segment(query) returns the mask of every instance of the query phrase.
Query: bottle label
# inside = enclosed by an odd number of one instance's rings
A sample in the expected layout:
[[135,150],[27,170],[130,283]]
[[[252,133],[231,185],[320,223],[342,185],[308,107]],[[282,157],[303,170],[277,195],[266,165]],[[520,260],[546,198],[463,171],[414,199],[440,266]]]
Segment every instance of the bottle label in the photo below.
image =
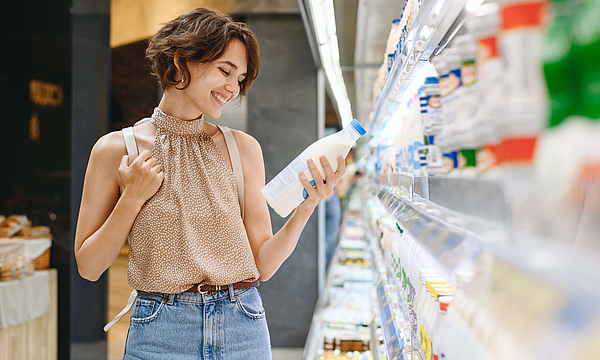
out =
[[431,337],[430,338],[427,332],[426,333],[426,344],[424,350],[425,356],[427,360],[432,360],[432,347],[431,349],[432,344]]
[[458,155],[456,151],[452,152],[443,154],[442,163],[442,173],[447,174],[452,170],[458,167]]
[[427,102],[427,117],[428,123],[423,125],[430,126],[437,126],[443,124],[442,104],[442,100],[441,96],[437,95],[427,95],[424,100]]
[[496,163],[496,158],[492,151],[491,151],[489,147],[484,147],[477,150],[477,159],[476,157],[477,165],[477,170],[482,173],[486,172],[488,170],[493,167]]
[[388,54],[387,61],[387,73],[389,74],[393,65],[393,64],[395,60],[395,53],[391,54]]
[[303,172],[308,176],[310,176],[310,171],[307,165],[307,159],[301,154],[285,168],[264,187],[264,194],[274,201],[278,200],[289,188],[299,181],[298,174],[301,170]]
[[419,99],[420,107],[421,119],[423,126],[423,128],[428,128],[426,127],[430,126],[430,122],[428,114],[428,96],[421,96]]
[[416,152],[419,148],[424,146],[422,142],[416,141],[413,144],[409,145],[407,150],[408,162],[408,167],[410,172],[414,173],[414,171],[419,170],[421,165],[420,160],[418,154],[415,154]]
[[447,74],[440,76],[439,81],[440,90],[441,96],[445,96],[449,94],[452,91],[450,90],[449,75]]
[[475,62],[476,61],[472,60],[470,61],[466,61],[462,64],[461,71],[461,77],[462,85],[464,86],[468,86],[474,84],[476,80],[476,71]]
[[460,69],[456,69],[451,71],[448,75],[440,77],[440,87],[441,97],[445,97],[449,95],[457,89],[461,85],[460,74]]
[[478,49],[477,60],[478,64],[482,64],[488,60],[498,57],[498,53],[497,38],[494,36],[489,36],[491,37],[481,38],[478,42]]
[[438,95],[431,95],[429,96],[428,97],[428,104],[429,108],[431,108],[436,109],[441,108],[442,103],[441,101],[441,97]]

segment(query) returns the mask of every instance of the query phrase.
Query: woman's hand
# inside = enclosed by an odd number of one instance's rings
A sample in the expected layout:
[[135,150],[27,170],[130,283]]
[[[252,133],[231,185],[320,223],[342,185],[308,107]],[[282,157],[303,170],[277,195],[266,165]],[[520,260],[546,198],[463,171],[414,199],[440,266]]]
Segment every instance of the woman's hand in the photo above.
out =
[[129,165],[129,156],[123,156],[118,170],[121,185],[124,188],[123,195],[137,203],[142,205],[152,196],[157,192],[164,178],[164,173],[161,166],[156,164],[157,160],[151,157],[151,151],[145,150]]
[[333,193],[333,190],[345,172],[345,162],[342,154],[338,154],[337,160],[338,164],[338,169],[334,172],[329,162],[325,156],[320,156],[320,162],[324,171],[326,176],[324,181],[314,162],[310,158],[307,162],[308,167],[315,182],[315,187],[309,182],[307,176],[302,172],[299,173],[299,179],[306,190],[308,194],[308,196],[298,207],[312,211],[322,200]]

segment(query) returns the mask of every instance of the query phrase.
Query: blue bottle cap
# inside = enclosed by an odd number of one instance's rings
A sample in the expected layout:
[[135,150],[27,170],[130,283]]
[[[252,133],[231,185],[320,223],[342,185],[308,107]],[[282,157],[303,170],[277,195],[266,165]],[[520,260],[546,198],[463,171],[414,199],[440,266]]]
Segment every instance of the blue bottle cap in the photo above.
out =
[[438,84],[439,82],[437,78],[438,77],[426,77],[425,82],[425,84]]
[[360,135],[361,136],[365,135],[366,133],[366,131],[362,125],[355,119],[353,119],[350,124]]

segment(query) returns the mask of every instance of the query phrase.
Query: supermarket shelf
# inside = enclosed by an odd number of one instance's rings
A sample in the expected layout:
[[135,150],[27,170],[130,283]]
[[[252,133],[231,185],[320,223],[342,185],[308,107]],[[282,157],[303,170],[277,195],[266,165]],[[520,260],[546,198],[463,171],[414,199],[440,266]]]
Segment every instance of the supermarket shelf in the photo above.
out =
[[[389,279],[394,279],[393,270],[381,263],[383,260],[383,254],[372,234],[369,237],[369,242],[374,259],[373,264],[376,277],[378,300],[384,300],[382,296],[381,291],[392,289],[396,292],[398,291],[394,281]],[[412,359],[425,360],[424,354],[418,342],[416,333],[410,327],[401,329],[402,334],[404,339],[409,338],[408,344],[411,351],[411,355],[404,352],[399,353],[402,359]],[[402,320],[408,324],[410,324],[409,312],[404,301],[398,298],[398,307],[396,310],[392,305],[390,298],[386,299],[389,309],[385,310],[383,306],[384,303],[380,302],[378,308],[380,312],[380,317],[382,324],[382,329],[386,318],[384,311],[388,311],[396,312],[397,315],[402,316]],[[387,338],[384,331],[384,340],[388,351],[390,341],[389,332]],[[395,354],[392,352],[387,352],[387,359],[394,359]]]
[[[343,244],[343,237],[340,235],[340,240],[336,246],[331,259],[325,283],[324,290],[319,294],[305,344],[303,355],[303,359],[308,360],[314,360],[320,357],[319,353],[323,348],[327,326],[326,317],[326,311],[332,298],[332,290],[339,285],[337,282],[339,274],[336,267],[339,266],[349,266],[342,264],[347,260],[359,259],[354,255],[346,253],[342,250],[355,247],[348,244]],[[378,347],[375,347],[372,351],[378,351]],[[344,215],[344,223],[347,224],[347,222]],[[368,254],[368,259],[371,259],[371,254]],[[368,280],[368,284],[371,285],[371,280]],[[373,342],[371,342],[370,346],[373,346]],[[374,262],[369,260],[371,264]],[[376,306],[373,302],[372,306]],[[368,252],[368,248],[365,250]]]
[[[467,11],[467,3],[471,2],[480,3],[476,0],[424,0],[422,6],[417,15],[400,54],[393,64],[385,84],[378,99],[367,131],[373,136],[382,120],[386,109],[392,99],[399,99],[412,81],[430,58],[440,53],[453,37],[468,18],[472,11]],[[475,7],[470,4],[468,8]]]
[[376,319],[374,318],[370,325],[371,330],[371,334],[370,347],[372,355],[372,360],[381,360],[381,355],[379,351],[378,341],[377,330],[377,326]]
[[[323,312],[329,296],[329,291],[326,289],[331,289],[332,285],[333,271],[328,271],[324,288],[326,290],[321,292],[315,306],[315,310],[307,336],[307,340],[304,348],[303,359],[308,360],[312,360],[317,358],[316,354],[319,346],[324,341],[322,332],[323,328]],[[336,264],[339,260],[339,251],[335,250],[332,256],[331,265]]]
[[377,307],[379,311],[382,326],[381,326],[388,359],[395,359],[402,358],[404,354],[404,347],[405,341],[402,329],[397,324],[395,320],[395,313],[391,305],[391,298],[386,292],[386,288],[385,284],[382,280],[377,287],[377,299],[378,305]]
[[[597,338],[600,312],[595,304],[600,300],[600,272],[597,262],[554,247],[547,243],[538,243],[532,247],[496,242],[484,241],[463,228],[438,216],[432,211],[424,210],[420,202],[419,182],[407,182],[402,178],[395,188],[381,185],[376,195],[388,213],[400,223],[404,230],[417,239],[422,247],[446,268],[447,274],[441,275],[448,279],[454,278],[459,291],[454,304],[465,317],[487,320],[473,323],[472,331],[480,335],[488,351],[501,358],[574,358],[569,350],[584,345],[591,349]],[[526,324],[538,324],[535,334],[514,326],[515,323]],[[392,283],[394,270],[388,265],[380,274]],[[522,342],[524,347],[507,349],[499,344]],[[545,306],[552,304],[552,311],[538,311],[541,297]],[[406,185],[410,185],[414,192],[412,202],[406,192]],[[405,304],[399,299],[400,310],[408,314]],[[567,340],[563,343],[555,344],[556,337]],[[523,348],[532,352],[523,357]],[[489,324],[494,324],[494,332],[489,332]],[[412,341],[412,347],[418,346],[418,341]],[[533,356],[534,352],[545,356]]]
[[510,225],[512,217],[511,204],[508,200],[510,191],[505,184],[490,181],[478,180],[434,177],[415,177],[399,174],[394,174],[390,176],[381,176],[373,185],[379,190],[390,187],[399,190],[406,197],[409,202],[418,202],[424,200],[447,209],[464,214],[475,216],[482,219]]

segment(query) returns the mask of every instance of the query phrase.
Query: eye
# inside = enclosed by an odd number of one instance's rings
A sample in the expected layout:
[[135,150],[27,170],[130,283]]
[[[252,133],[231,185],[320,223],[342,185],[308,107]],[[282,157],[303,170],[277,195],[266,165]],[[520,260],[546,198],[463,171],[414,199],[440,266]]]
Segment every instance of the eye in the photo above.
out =
[[220,67],[220,71],[226,76],[230,75],[228,74],[230,73],[225,70],[221,68]]

